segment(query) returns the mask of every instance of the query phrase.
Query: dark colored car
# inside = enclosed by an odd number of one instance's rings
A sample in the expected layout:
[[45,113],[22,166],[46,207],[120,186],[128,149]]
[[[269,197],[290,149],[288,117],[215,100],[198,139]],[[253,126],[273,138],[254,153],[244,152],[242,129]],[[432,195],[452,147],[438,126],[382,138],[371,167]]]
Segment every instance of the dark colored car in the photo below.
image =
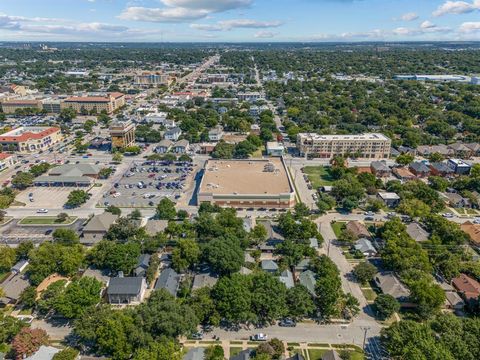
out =
[[280,321],[279,321],[278,325],[281,327],[296,327],[296,322],[294,320],[290,319],[284,319]]

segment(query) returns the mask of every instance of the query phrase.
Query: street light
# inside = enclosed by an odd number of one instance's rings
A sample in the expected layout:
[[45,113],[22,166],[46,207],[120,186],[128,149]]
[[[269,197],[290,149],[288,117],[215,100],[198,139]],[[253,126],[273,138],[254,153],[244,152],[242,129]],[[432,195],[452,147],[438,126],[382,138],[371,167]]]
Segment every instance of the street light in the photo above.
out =
[[360,328],[364,331],[364,335],[363,344],[362,348],[364,352],[365,350],[365,346],[368,329],[369,330],[372,328],[369,326],[364,326],[366,327],[361,326]]

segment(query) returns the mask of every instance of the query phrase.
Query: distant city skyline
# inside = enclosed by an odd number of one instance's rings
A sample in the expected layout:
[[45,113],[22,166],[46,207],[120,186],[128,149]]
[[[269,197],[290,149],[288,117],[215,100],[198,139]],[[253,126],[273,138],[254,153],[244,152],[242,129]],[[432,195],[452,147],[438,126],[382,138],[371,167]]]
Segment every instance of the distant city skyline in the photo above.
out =
[[185,42],[320,41],[444,41],[480,40],[480,0],[451,1],[447,0],[204,0],[4,0],[0,6],[0,40],[7,41],[118,41]]

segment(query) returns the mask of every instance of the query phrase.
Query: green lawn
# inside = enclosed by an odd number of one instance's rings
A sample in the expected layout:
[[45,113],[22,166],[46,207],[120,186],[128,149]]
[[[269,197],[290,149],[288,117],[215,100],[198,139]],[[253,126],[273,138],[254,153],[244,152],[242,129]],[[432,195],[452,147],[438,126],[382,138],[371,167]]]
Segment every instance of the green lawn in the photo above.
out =
[[321,359],[323,355],[327,350],[325,349],[309,349],[308,352],[309,356],[311,360],[321,360]]
[[240,347],[230,347],[230,357],[237,355],[242,351],[242,348]]
[[368,301],[374,301],[377,296],[377,293],[372,289],[366,289],[362,288],[361,290],[363,294],[367,300]]
[[307,166],[303,168],[306,175],[307,175],[314,189],[317,189],[322,186],[328,186],[333,184],[334,180],[330,175],[326,167],[320,166]]
[[340,236],[344,229],[346,225],[346,223],[344,222],[333,222],[332,221],[331,226],[334,232],[336,237],[338,238]]
[[78,217],[69,217],[63,222],[58,222],[56,217],[54,216],[32,216],[30,217],[26,217],[22,219],[19,223],[19,224],[24,225],[56,225],[69,224],[74,222],[77,218]]
[[262,156],[263,156],[265,152],[265,148],[262,146],[253,153],[252,153],[250,157],[253,158],[262,158]]

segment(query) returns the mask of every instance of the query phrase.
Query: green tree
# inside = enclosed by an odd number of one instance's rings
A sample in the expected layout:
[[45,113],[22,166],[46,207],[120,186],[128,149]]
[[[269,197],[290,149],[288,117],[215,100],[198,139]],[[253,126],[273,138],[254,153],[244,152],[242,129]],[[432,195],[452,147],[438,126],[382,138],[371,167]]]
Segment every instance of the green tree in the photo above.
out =
[[361,284],[367,284],[368,282],[372,280],[377,271],[376,267],[372,264],[368,262],[361,262],[354,267],[353,272],[355,276]]
[[411,301],[417,304],[416,312],[423,318],[429,318],[436,314],[445,301],[445,294],[439,285],[433,283],[427,279],[422,279],[408,283],[409,288],[411,293],[410,298]]
[[137,349],[133,357],[133,360],[182,360],[182,352],[180,346],[173,340],[164,338],[159,341],[152,342],[148,344],[148,346]]
[[188,299],[188,303],[202,324],[209,324],[213,325],[218,326],[220,322],[220,318],[218,313],[216,309],[215,303],[212,297],[212,289],[209,287],[203,287],[192,292],[190,298]]
[[252,230],[250,231],[249,236],[250,239],[252,244],[257,245],[263,242],[267,239],[267,231],[265,227],[261,224],[256,224]]
[[113,205],[109,205],[105,210],[105,212],[108,212],[114,215],[116,215],[120,216],[121,214],[121,210],[120,208]]
[[159,203],[157,206],[156,213],[158,218],[162,220],[171,220],[175,219],[176,215],[175,204],[174,202],[167,198],[163,198]]
[[80,317],[88,307],[98,304],[100,301],[100,292],[102,288],[102,283],[94,278],[90,277],[83,277],[78,280],[74,281],[68,285],[66,289],[59,297],[54,300],[54,304],[53,306],[56,311],[65,317],[71,319]]
[[30,173],[26,172],[20,172],[13,177],[12,181],[12,185],[16,188],[20,190],[23,190],[27,188],[33,184],[34,179],[34,175]]
[[286,303],[288,308],[288,313],[289,317],[296,319],[301,319],[310,315],[314,313],[315,309],[315,304],[310,293],[308,291],[303,285],[297,284],[293,288],[287,289]]
[[262,272],[263,273],[253,274],[252,279],[252,289],[251,306],[253,313],[255,313],[260,323],[268,323],[283,316],[287,313],[286,302],[287,289],[283,283],[278,278],[273,276],[270,274]]
[[59,223],[63,223],[67,221],[69,217],[68,214],[62,212],[58,214],[55,221]]
[[227,322],[231,324],[238,324],[250,321],[256,318],[255,317],[251,310],[252,297],[251,290],[251,280],[249,277],[238,274],[234,274],[229,277],[221,277],[218,282],[214,285],[212,292],[212,296],[215,301],[217,309],[221,317]]
[[200,250],[198,244],[194,240],[188,239],[180,239],[172,253],[172,266],[175,270],[179,272],[183,272],[190,268],[199,261],[200,254]]
[[79,244],[79,237],[75,231],[69,228],[58,228],[53,232],[52,236],[55,243],[58,243],[62,245],[69,246],[77,244]]
[[83,190],[73,190],[68,196],[67,201],[65,204],[66,207],[71,208],[75,208],[87,202],[87,201],[90,197],[90,194]]
[[8,272],[12,268],[16,261],[16,253],[15,249],[5,245],[5,246],[1,245],[0,248],[0,271],[3,272]]
[[209,242],[206,246],[204,252],[204,257],[214,271],[223,275],[227,275],[239,271],[244,261],[244,254],[242,249],[238,240],[234,239],[217,238]]
[[118,152],[114,152],[112,156],[112,161],[115,163],[121,163],[123,159],[123,157],[121,153],[117,151]]
[[400,203],[397,209],[399,212],[407,215],[413,218],[419,217],[423,217],[428,216],[431,212],[431,208],[426,204],[422,201],[417,199],[403,199]]
[[400,154],[395,160],[397,164],[405,166],[406,165],[410,164],[414,160],[414,156],[410,154],[406,153],[404,154]]
[[20,298],[20,302],[24,307],[28,308],[32,308],[35,306],[37,294],[36,289],[34,286],[29,286],[21,293]]
[[125,243],[117,243],[112,241],[104,240],[95,245],[89,255],[89,259],[92,264],[101,269],[108,269],[115,272],[122,271],[126,274],[130,273],[136,265],[141,252],[140,245],[138,242],[129,241]]
[[27,323],[16,318],[6,314],[2,312],[0,315],[0,345],[6,344],[11,342],[14,337],[25,327],[29,327]]
[[213,345],[209,347],[205,350],[204,360],[224,360],[224,351],[221,345]]
[[78,350],[68,347],[55,354],[52,359],[53,360],[76,360],[78,356],[79,352]]
[[382,319],[389,319],[392,315],[400,310],[400,305],[398,301],[392,296],[388,294],[380,294],[375,298],[374,305],[378,315]]

